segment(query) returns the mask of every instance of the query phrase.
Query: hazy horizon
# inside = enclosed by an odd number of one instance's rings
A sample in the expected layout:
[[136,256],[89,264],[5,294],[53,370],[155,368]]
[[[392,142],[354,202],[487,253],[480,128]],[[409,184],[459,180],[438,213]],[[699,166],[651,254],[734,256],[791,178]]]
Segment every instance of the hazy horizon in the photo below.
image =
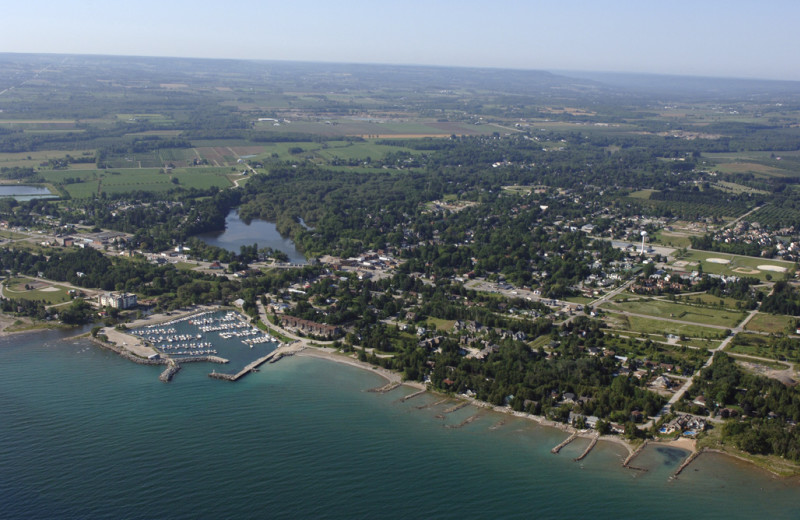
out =
[[800,70],[792,66],[800,38],[792,23],[800,17],[800,3],[778,0],[759,5],[741,0],[693,2],[682,0],[656,4],[617,0],[601,4],[585,0],[567,0],[558,4],[501,0],[489,7],[474,0],[427,2],[412,0],[399,4],[377,4],[360,0],[343,0],[334,4],[313,0],[302,0],[291,4],[232,0],[221,6],[200,1],[176,0],[168,3],[142,0],[134,5],[113,0],[105,2],[54,2],[50,0],[32,0],[4,8],[5,27],[0,39],[0,50],[12,53],[67,54],[284,61],[328,63],[493,68],[501,69],[622,73],[799,81]]

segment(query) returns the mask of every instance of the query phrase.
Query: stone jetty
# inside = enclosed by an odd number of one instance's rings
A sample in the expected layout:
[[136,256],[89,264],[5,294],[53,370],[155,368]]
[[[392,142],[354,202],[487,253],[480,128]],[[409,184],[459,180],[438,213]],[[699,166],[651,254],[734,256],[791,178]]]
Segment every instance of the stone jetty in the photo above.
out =
[[422,405],[415,407],[419,410],[425,409],[437,406],[444,403],[448,401],[448,398],[444,398],[435,402]]
[[404,402],[408,400],[423,394],[428,390],[423,389],[416,392],[403,397],[399,401]]
[[574,432],[572,435],[553,448],[551,449],[551,453],[555,454],[559,453],[561,449],[570,443],[578,437],[579,433],[580,432]]
[[180,371],[181,367],[178,363],[171,359],[168,362],[167,368],[160,374],[159,378],[161,381],[166,383],[171,381],[176,374]]
[[368,390],[369,392],[380,393],[386,393],[393,390],[402,384],[398,382],[390,382],[385,385],[380,387],[373,388]]
[[451,429],[455,429],[460,428],[476,420],[483,415],[481,414],[476,414],[472,416],[471,416],[464,420],[460,423],[456,425],[445,425],[445,427]]
[[704,448],[700,450],[692,452],[684,461],[679,467],[676,471],[671,477],[671,479],[677,478],[683,470],[687,467],[701,454],[707,450]]
[[578,457],[575,458],[574,461],[580,461],[586,457],[594,447],[597,443],[599,438],[599,434],[594,436],[593,437],[590,443],[583,453]]
[[626,468],[641,471],[647,471],[646,469],[633,466],[629,465],[633,459],[640,454],[642,450],[646,447],[649,441],[645,440],[637,449],[630,453],[623,462],[622,466]]

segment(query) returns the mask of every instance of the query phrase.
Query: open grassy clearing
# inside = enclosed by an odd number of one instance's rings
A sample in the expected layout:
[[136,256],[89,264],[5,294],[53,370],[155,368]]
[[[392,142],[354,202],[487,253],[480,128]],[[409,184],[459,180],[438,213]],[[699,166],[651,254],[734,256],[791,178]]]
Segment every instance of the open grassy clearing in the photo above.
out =
[[776,315],[758,312],[746,325],[744,330],[772,333],[778,334],[783,333],[794,333],[796,318],[784,315]]
[[428,328],[437,330],[438,331],[444,331],[449,332],[453,330],[455,324],[455,320],[447,320],[436,318],[428,318],[426,321]]
[[703,324],[730,327],[735,327],[745,317],[745,313],[683,304],[660,300],[643,300],[636,302],[610,302],[603,304],[600,308],[611,309],[657,317],[674,319]]
[[692,338],[686,337],[686,339],[674,341],[669,339],[664,333],[657,334],[653,333],[638,333],[634,334],[632,331],[619,329],[609,329],[608,332],[617,335],[621,338],[629,338],[644,341],[648,340],[659,343],[666,349],[673,347],[677,348],[684,347],[703,350],[709,350],[717,347],[722,341],[705,338]]
[[28,236],[23,234],[5,230],[0,230],[0,238],[4,239],[8,239],[12,240],[28,238]]
[[264,133],[293,132],[321,135],[330,137],[341,136],[356,136],[367,137],[372,136],[386,138],[396,137],[400,138],[429,137],[448,137],[453,134],[460,135],[485,135],[498,131],[498,128],[488,125],[472,125],[464,123],[440,123],[424,121],[397,121],[374,118],[362,120],[343,118],[333,118],[316,121],[294,121],[288,124],[282,123],[275,127],[273,122],[259,123],[256,128]]
[[786,340],[782,342],[776,342],[774,338],[762,335],[745,333],[742,333],[737,335],[733,342],[726,349],[727,352],[778,360],[800,361],[800,346],[796,341]]
[[158,113],[122,113],[116,115],[117,120],[124,121],[142,121],[146,120],[152,123],[161,124],[174,123],[173,119]]
[[[729,352],[736,360],[739,364],[743,364],[745,368],[752,372],[755,367],[764,367],[773,370],[783,371],[791,368],[792,364],[789,362],[769,361],[762,359],[758,359],[742,354]],[[764,375],[763,370],[756,370],[755,372]]]
[[668,322],[659,320],[634,316],[626,316],[618,314],[605,314],[602,318],[608,325],[612,329],[635,334],[641,333],[658,335],[671,334],[695,338],[723,339],[725,331],[693,324]]
[[736,194],[747,193],[768,195],[769,192],[753,188],[739,184],[731,182],[719,181],[713,185],[714,187],[723,191]]
[[737,304],[741,301],[728,297],[719,297],[706,293],[700,294],[680,295],[676,296],[676,300],[681,303],[691,303],[703,305],[720,306],[723,308],[738,312]]
[[652,193],[656,192],[658,190],[650,189],[644,189],[629,193],[628,197],[636,199],[649,200]]
[[794,175],[791,171],[765,165],[758,163],[746,162],[738,163],[720,164],[715,169],[721,173],[736,174],[753,174],[760,177],[785,177]]
[[565,298],[566,301],[574,303],[583,304],[581,305],[592,303],[590,302],[595,301],[591,298],[583,296],[573,296]]
[[650,243],[670,247],[680,248],[691,247],[691,242],[690,237],[684,234],[675,233],[667,231],[661,230],[650,236]]

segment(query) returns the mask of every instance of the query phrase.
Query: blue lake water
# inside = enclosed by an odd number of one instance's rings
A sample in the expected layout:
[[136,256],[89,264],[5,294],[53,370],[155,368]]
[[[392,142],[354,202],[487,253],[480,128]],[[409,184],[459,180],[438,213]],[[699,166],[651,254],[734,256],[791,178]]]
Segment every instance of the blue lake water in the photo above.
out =
[[226,226],[224,231],[199,234],[197,237],[210,244],[239,254],[241,246],[250,246],[257,242],[259,248],[267,247],[287,253],[290,263],[303,264],[307,263],[303,254],[297,250],[291,239],[282,237],[278,232],[274,223],[255,219],[248,224],[239,218],[237,210],[233,210],[226,216]]
[[[62,333],[50,332],[0,338],[0,519],[303,518],[490,518],[551,519],[574,518],[796,518],[800,489],[796,480],[780,480],[732,459],[704,453],[676,480],[668,480],[686,452],[649,446],[635,461],[649,472],[628,471],[619,465],[625,453],[621,447],[601,442],[582,463],[571,460],[585,448],[586,441],[576,441],[554,456],[549,450],[566,437],[565,433],[509,416],[468,407],[446,414],[453,401],[439,403],[442,397],[427,394],[401,402],[413,389],[401,388],[383,394],[366,391],[385,383],[377,374],[323,360],[295,356],[267,366],[236,383],[208,379],[206,367],[188,364],[172,384],[162,384],[156,379],[163,367],[138,366],[83,340],[61,340]],[[476,414],[478,418],[460,428],[454,428]]]

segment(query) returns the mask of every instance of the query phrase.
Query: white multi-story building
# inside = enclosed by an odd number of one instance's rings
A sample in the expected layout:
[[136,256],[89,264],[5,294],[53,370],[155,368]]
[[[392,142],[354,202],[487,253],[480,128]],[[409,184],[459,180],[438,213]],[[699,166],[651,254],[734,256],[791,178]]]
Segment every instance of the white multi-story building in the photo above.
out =
[[104,307],[108,306],[113,308],[122,310],[131,308],[137,306],[137,297],[135,294],[125,293],[108,293],[100,296],[100,305]]

